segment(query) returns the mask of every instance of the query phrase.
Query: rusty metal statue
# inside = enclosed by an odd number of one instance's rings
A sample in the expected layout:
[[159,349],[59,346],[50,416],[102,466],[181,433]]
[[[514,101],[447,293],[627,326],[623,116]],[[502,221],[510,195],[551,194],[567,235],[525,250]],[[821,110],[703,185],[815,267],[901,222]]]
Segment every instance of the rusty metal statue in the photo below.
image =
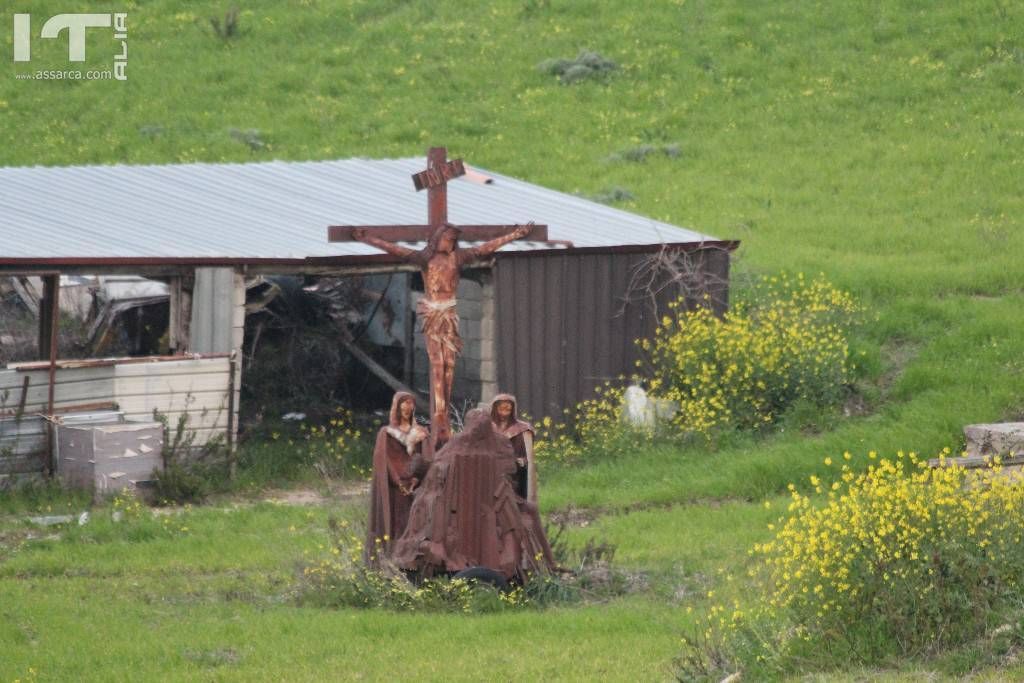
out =
[[[423,225],[330,226],[327,239],[332,242],[361,241],[416,265],[422,270],[426,297],[420,304],[418,312],[422,319],[430,363],[431,437],[426,449],[430,453],[450,438],[449,410],[456,358],[463,346],[459,337],[455,298],[461,268],[471,261],[488,256],[507,243],[527,236],[538,241],[547,241],[547,225],[450,225],[447,216],[447,182],[467,173],[462,159],[448,160],[445,147],[432,147],[428,153],[428,169],[411,176],[416,190],[428,190],[428,223]],[[427,248],[417,251],[403,247],[395,242],[427,241]],[[457,243],[458,239],[484,243],[472,249],[459,249]]]
[[516,455],[517,469],[516,493],[520,496],[536,506],[538,501],[537,492],[537,472],[533,444],[536,431],[531,424],[519,418],[516,399],[512,394],[500,393],[493,398],[490,405],[490,414],[494,428],[497,433],[510,440]]
[[370,495],[370,505],[365,553],[368,563],[376,565],[381,555],[387,555],[392,544],[405,530],[414,491],[419,482],[414,472],[414,457],[420,455],[427,431],[415,421],[415,396],[406,392],[397,392],[393,397],[388,423],[379,430],[373,453],[373,472]]
[[414,498],[405,532],[394,545],[391,559],[399,567],[423,577],[485,568],[508,580],[524,583],[532,574],[557,570],[536,506],[515,493],[517,467],[515,451],[510,440],[495,431],[489,414],[476,409],[467,412],[464,430],[456,435],[438,452]]
[[[431,435],[417,452],[401,449],[412,441],[403,428],[412,432],[412,394],[395,394],[389,426],[381,430],[375,451],[368,543],[381,546],[377,561],[383,556],[401,568],[420,577],[485,569],[501,580],[525,581],[532,573],[557,570],[538,512],[532,453],[532,427],[516,418],[514,398],[506,397],[512,409],[495,411],[495,418],[480,409],[468,412],[463,432],[451,436],[449,413],[456,361],[462,347],[455,296],[463,266],[486,257],[516,239],[548,240],[546,225],[451,225],[447,219],[446,182],[467,172],[461,160],[447,161],[445,148],[435,147],[428,152],[428,169],[412,177],[416,190],[429,189],[428,225],[330,226],[329,239],[333,242],[358,240],[416,266],[422,271],[425,296],[417,303],[430,364]],[[426,248],[414,251],[397,243],[427,240]],[[458,239],[483,243],[473,248],[459,248]]]
[[457,241],[461,231],[452,225],[441,226],[431,236],[423,250],[410,249],[374,236],[366,228],[357,228],[352,231],[353,238],[420,267],[423,277],[425,296],[418,302],[417,313],[421,320],[430,364],[431,418],[432,438],[436,446],[443,445],[450,437],[449,410],[457,356],[462,351],[462,341],[459,335],[459,319],[456,308],[456,292],[462,267],[473,261],[490,255],[508,243],[526,236],[532,231],[532,223],[472,248],[459,248]]

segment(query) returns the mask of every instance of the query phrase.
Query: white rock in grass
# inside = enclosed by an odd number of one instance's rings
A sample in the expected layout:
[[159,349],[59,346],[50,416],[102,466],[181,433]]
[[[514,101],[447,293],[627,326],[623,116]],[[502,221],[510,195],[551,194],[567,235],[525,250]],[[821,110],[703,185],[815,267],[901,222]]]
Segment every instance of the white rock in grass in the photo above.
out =
[[1008,423],[978,424],[963,427],[967,445],[967,455],[972,456],[997,455],[1006,456],[1013,454],[1024,455],[1024,422],[1010,422]]
[[643,389],[636,385],[631,385],[625,390],[623,397],[622,418],[629,424],[638,427],[654,427],[656,420],[656,414],[654,406]]

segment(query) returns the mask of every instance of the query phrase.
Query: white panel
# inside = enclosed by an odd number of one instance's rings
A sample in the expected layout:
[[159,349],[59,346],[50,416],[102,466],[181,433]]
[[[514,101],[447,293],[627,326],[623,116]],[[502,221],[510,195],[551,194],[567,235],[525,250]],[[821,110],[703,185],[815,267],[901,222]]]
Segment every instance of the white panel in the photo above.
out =
[[235,289],[235,275],[232,268],[197,268],[193,296],[190,350],[197,353],[229,353],[232,348],[232,312],[234,307]]
[[170,361],[163,361],[148,363],[133,363],[117,365],[116,372],[117,377],[123,377],[147,375],[197,374],[208,373],[227,373],[229,362],[227,357],[221,358],[203,358],[192,360]]
[[[227,410],[219,410],[214,408],[205,412],[193,410],[188,412],[188,421],[187,428],[192,430],[205,429],[218,429],[223,433],[227,428]],[[126,420],[135,421],[151,421],[153,417],[152,411],[130,412],[124,410]],[[182,413],[181,411],[169,411],[162,413],[167,416],[170,433],[169,438],[172,438],[179,418]]]

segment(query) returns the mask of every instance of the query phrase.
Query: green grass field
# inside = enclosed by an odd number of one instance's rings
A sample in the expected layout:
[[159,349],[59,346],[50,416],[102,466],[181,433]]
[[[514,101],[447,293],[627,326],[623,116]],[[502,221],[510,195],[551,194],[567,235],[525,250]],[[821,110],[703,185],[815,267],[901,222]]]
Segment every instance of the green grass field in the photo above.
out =
[[[673,2],[652,4],[526,0],[474,4],[426,1],[245,3],[234,39],[215,36],[208,18],[223,17],[230,3],[129,0],[101,10],[129,12],[128,82],[16,80],[36,68],[65,68],[66,40],[34,40],[32,67],[5,59],[0,79],[0,165],[48,165],[417,156],[439,143],[472,164],[565,191],[594,195],[619,186],[634,196],[619,207],[740,241],[735,281],[784,269],[826,276],[858,297],[870,312],[857,337],[870,411],[813,436],[792,428],[765,439],[738,439],[714,451],[658,449],[544,472],[541,495],[546,513],[579,507],[590,521],[571,530],[574,541],[600,537],[617,544],[619,563],[650,576],[649,589],[606,604],[468,617],[299,608],[288,598],[298,562],[325,541],[327,513],[360,516],[358,505],[297,507],[263,504],[227,511],[219,504],[187,514],[188,532],[129,539],[121,526],[100,522],[50,538],[23,522],[24,509],[12,500],[0,524],[0,680],[371,680],[403,676],[427,680],[654,680],[670,678],[681,635],[709,590],[730,591],[719,570],[741,568],[772,515],[761,503],[784,494],[786,483],[824,472],[822,459],[843,452],[932,451],[957,444],[964,423],[1024,417],[1024,192],[1024,8],[1012,2],[938,3]],[[963,673],[945,660],[851,664],[849,671],[807,672],[811,680],[933,680]],[[608,79],[566,86],[535,68],[543,59],[572,56],[592,49],[621,65]],[[35,33],[47,15],[96,9],[94,3],[4,2],[4,27],[14,12],[32,12]],[[678,145],[678,155],[652,154],[639,163],[620,156],[643,145]],[[108,67],[113,49],[90,37],[87,68]],[[1024,668],[984,665],[979,680],[1020,680]],[[12,54],[10,28],[0,31],[4,54]]]

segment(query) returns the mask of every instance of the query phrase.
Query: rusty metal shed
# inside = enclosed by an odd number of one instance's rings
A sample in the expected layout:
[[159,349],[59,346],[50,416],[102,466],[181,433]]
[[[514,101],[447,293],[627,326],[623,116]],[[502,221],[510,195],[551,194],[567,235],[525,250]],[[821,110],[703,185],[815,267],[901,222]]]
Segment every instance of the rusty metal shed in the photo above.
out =
[[[353,159],[319,162],[0,168],[0,274],[42,272],[68,274],[128,273],[165,279],[171,285],[171,320],[179,325],[176,349],[182,352],[198,350],[185,322],[190,316],[235,333],[208,329],[204,334],[222,341],[201,351],[224,354],[240,348],[244,277],[256,274],[353,274],[407,272],[411,269],[359,242],[327,243],[326,226],[337,224],[419,223],[425,215],[425,197],[413,191],[410,176],[424,166],[420,158],[387,160]],[[632,276],[645,259],[665,249],[692,254],[695,263],[716,283],[713,294],[718,306],[726,305],[729,255],[737,244],[478,168],[449,186],[449,216],[453,223],[502,223],[534,221],[547,224],[550,242],[517,242],[468,274],[479,290],[479,311],[466,322],[479,343],[460,371],[471,381],[462,385],[467,396],[485,400],[498,389],[515,392],[532,415],[550,414],[589,395],[594,384],[633,369],[635,338],[651,333],[654,310],[628,293]],[[656,297],[663,304],[678,293],[670,287]]]

